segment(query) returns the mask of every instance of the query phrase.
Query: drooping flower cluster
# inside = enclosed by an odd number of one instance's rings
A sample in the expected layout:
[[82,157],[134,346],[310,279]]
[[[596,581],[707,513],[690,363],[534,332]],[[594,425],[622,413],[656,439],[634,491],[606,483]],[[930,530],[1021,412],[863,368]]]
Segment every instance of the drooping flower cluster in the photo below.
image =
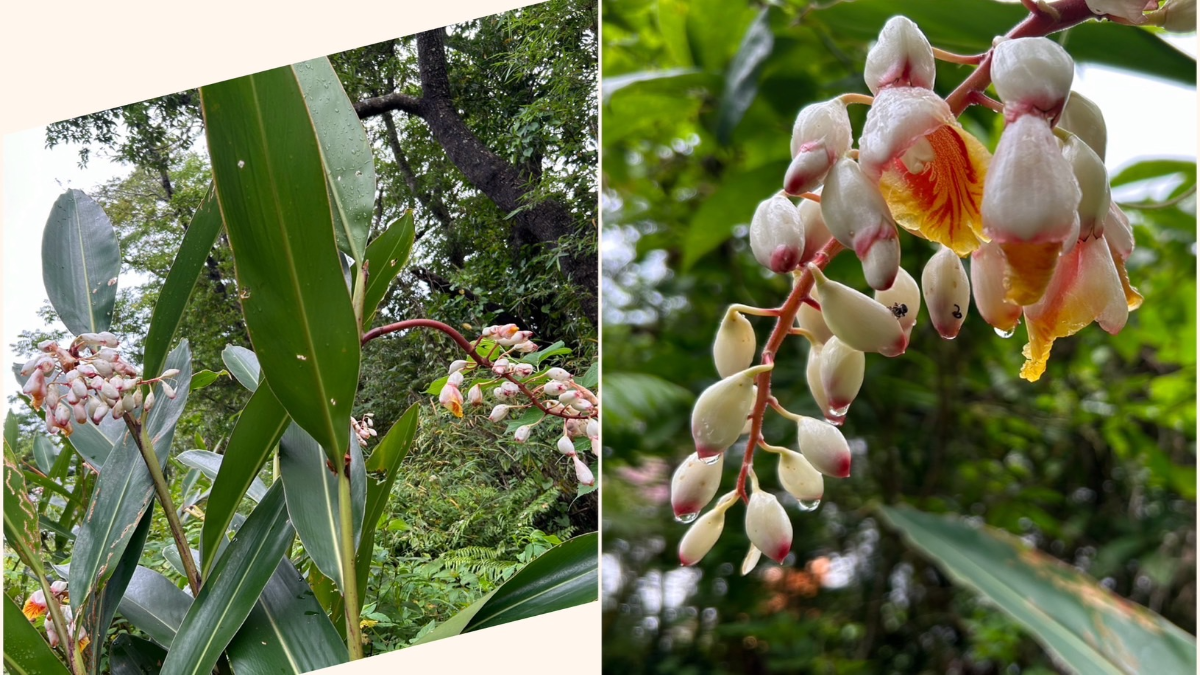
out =
[[[24,616],[31,622],[36,622],[39,618],[46,617],[43,625],[46,632],[49,645],[52,649],[58,647],[61,641],[55,625],[48,615],[49,606],[44,592],[40,589],[33,592],[26,601],[22,609]],[[59,580],[51,583],[51,592],[54,598],[58,602],[64,619],[67,623],[66,630],[72,634],[77,634],[81,649],[86,648],[91,641],[86,631],[76,625],[76,621],[71,607],[65,603],[69,602],[68,585],[66,581]]]
[[68,437],[73,431],[73,424],[85,424],[89,419],[98,424],[107,414],[118,420],[126,412],[133,413],[141,409],[148,411],[154,406],[154,392],[148,392],[143,401],[142,384],[161,383],[163,394],[173,399],[176,393],[169,381],[180,373],[177,369],[169,369],[156,378],[143,380],[136,368],[126,361],[117,349],[120,341],[110,332],[80,334],[65,349],[52,339],[38,344],[39,353],[24,364],[20,371],[21,377],[28,377],[22,391],[29,398],[35,411],[45,407],[46,430],[52,434],[61,432]]
[[[521,443],[527,442],[535,427],[551,417],[562,418],[562,433],[556,445],[561,454],[571,458],[578,482],[589,486],[595,483],[594,474],[577,452],[574,438],[588,438],[592,454],[599,455],[598,396],[575,380],[573,374],[558,366],[539,370],[538,346],[531,340],[532,331],[522,331],[514,324],[487,327],[473,344],[472,358],[455,360],[450,364],[447,377],[438,393],[439,403],[457,417],[464,417],[464,404],[471,407],[483,406],[488,395],[497,401],[487,419],[499,424],[515,411],[526,412],[509,426],[515,440]],[[468,389],[465,398],[462,392],[464,386]]]
[[[756,260],[773,273],[793,275],[794,287],[787,303],[776,309],[731,305],[717,331],[712,354],[721,380],[700,394],[692,413],[692,433],[696,451],[679,466],[672,481],[672,504],[677,520],[694,523],[680,543],[681,564],[694,564],[710,550],[723,530],[725,513],[741,498],[747,502],[745,527],[752,544],[742,572],[752,569],[762,554],[781,562],[789,552],[793,529],[779,499],[760,487],[751,462],[756,447],[778,455],[778,478],[783,489],[809,511],[822,499],[824,477],[844,478],[850,474],[851,452],[839,428],[864,381],[866,352],[896,358],[907,351],[924,295],[926,313],[940,337],[954,340],[966,320],[973,297],[978,312],[1002,337],[1010,337],[1023,317],[1029,334],[1021,376],[1033,382],[1043,374],[1053,340],[1073,334],[1094,321],[1114,335],[1141,301],[1124,268],[1135,241],[1127,218],[1112,200],[1103,158],[1106,135],[1102,114],[1094,104],[1070,90],[1075,64],[1059,44],[1043,37],[1003,39],[984,57],[939,56],[989,67],[999,102],[973,89],[955,107],[934,92],[935,52],[916,24],[904,17],[891,18],[868,55],[863,75],[872,97],[854,93],[807,106],[798,114],[791,139],[792,162],[783,178],[783,190],[760,203],[751,220],[750,243]],[[787,336],[804,336],[810,344],[805,376],[824,421],[788,412],[769,392],[775,352]],[[983,104],[1003,114],[1005,127],[994,156],[956,120],[969,103]],[[844,248],[856,254],[873,297],[825,276],[823,266]],[[761,436],[762,416],[768,406],[797,423],[799,451],[768,444]],[[737,487],[700,516],[719,491],[725,450],[751,433]],[[930,241],[936,248],[917,280],[900,266],[900,230]],[[774,317],[778,323],[756,366],[756,333],[744,315]],[[847,104],[871,105],[855,150]],[[1118,14],[1115,5],[1137,5],[1139,18],[1147,2],[1088,1],[1098,14]],[[961,259],[971,257],[969,272]]]

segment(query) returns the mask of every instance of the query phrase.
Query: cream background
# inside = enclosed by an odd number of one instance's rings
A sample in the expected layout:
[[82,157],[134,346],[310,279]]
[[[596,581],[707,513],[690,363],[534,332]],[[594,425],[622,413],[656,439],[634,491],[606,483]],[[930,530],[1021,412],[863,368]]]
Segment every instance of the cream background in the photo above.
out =
[[[133,0],[105,2],[13,0],[0,8],[0,158],[7,156],[5,134],[270,68],[531,4],[528,0],[445,0],[426,2],[341,0],[333,3],[284,2],[279,0],[218,0],[181,4]],[[600,673],[600,614],[598,602],[321,671],[329,673],[459,672],[518,673]],[[19,293],[24,284],[41,282],[3,275],[1,284],[6,294]],[[5,178],[4,171],[22,171],[0,161],[0,185],[20,190],[19,176]],[[4,194],[0,192],[0,213],[4,213]]]

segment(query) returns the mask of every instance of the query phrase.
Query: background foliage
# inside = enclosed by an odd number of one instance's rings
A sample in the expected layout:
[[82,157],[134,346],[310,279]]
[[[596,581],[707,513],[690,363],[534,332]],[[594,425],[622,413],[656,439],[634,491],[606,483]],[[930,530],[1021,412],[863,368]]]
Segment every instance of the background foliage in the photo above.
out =
[[[763,272],[748,251],[747,224],[757,202],[776,191],[786,166],[791,124],[801,106],[849,91],[867,93],[861,74],[866,51],[898,3],[870,0],[840,3],[637,0],[603,4],[605,386],[605,668],[614,672],[1047,673],[1058,669],[1036,642],[996,608],[959,586],[882,522],[875,504],[903,504],[997,526],[1195,634],[1195,344],[1195,198],[1167,208],[1129,209],[1139,247],[1128,263],[1132,280],[1148,300],[1116,338],[1094,327],[1056,345],[1047,375],[1034,385],[1018,379],[1024,330],[1004,341],[973,311],[956,341],[941,341],[923,313],[904,358],[867,357],[866,382],[843,428],[855,454],[852,478],[826,481],[826,502],[810,514],[789,506],[795,530],[793,553],[783,566],[764,564],[748,578],[736,574],[747,545],[736,508],[716,548],[696,568],[679,568],[675,549],[686,528],[672,521],[667,488],[673,467],[692,450],[687,418],[695,395],[716,379],[709,346],[727,303],[776,306],[787,294],[787,280]],[[1080,63],[1104,63],[1194,86],[1196,64],[1148,31],[1092,22],[1059,36]],[[979,53],[1023,16],[1022,6],[978,0],[950,3],[913,0],[902,6],[936,46],[963,53]],[[1145,161],[1113,177],[1122,200],[1176,197],[1195,188],[1195,163]],[[791,410],[817,415],[805,386],[803,341],[791,340],[776,360],[775,393]],[[963,123],[993,149],[1001,128],[998,116],[975,108]],[[919,240],[904,236],[904,268],[919,271],[934,250]],[[830,276],[864,289],[858,261],[847,255],[832,262]],[[764,435],[774,443],[795,442],[794,427],[770,414]],[[946,95],[970,70],[939,63],[937,91]],[[762,459],[757,470],[771,484],[774,466]],[[857,135],[865,110],[850,107]],[[741,444],[729,452],[728,466],[741,462]],[[727,469],[722,491],[731,489],[736,473]],[[758,322],[760,347],[771,324]]]

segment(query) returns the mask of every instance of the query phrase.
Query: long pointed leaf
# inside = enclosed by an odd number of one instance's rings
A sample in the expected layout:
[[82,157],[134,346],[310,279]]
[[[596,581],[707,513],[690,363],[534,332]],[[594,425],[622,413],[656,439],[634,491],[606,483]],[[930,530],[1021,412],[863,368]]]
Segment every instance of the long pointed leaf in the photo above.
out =
[[405,267],[410,255],[415,236],[414,216],[411,210],[401,218],[392,222],[384,232],[380,235],[367,247],[366,256],[368,263],[368,282],[365,290],[364,313],[364,325],[370,325],[378,308],[393,280]]
[[335,234],[339,248],[359,264],[363,260],[375,201],[376,179],[372,149],[364,128],[329,61],[325,56],[293,65],[316,132],[326,173]]
[[189,299],[210,252],[216,241],[222,226],[220,211],[216,203],[214,190],[210,187],[191,220],[182,242],[161,289],[152,314],[149,331],[145,339],[143,364],[146,377],[155,376],[162,371],[162,366],[172,340],[181,322]]
[[281,484],[276,483],[250,516],[218,561],[180,626],[162,669],[163,675],[200,675],[210,672],[227,645],[247,617],[294,538],[294,530],[289,523]]
[[[190,450],[177,456],[178,461],[189,467],[196,469],[211,480],[215,480],[219,473],[224,457],[216,453],[198,450]],[[265,495],[267,490],[266,485],[256,477],[251,482],[245,495],[255,502],[260,502]]]
[[208,498],[205,521],[201,533],[200,546],[202,562],[201,574],[206,580],[215,560],[215,554],[244,496],[253,483],[266,460],[288,425],[289,417],[269,387],[261,387],[254,393],[239,417],[223,456],[222,465],[213,484]]
[[12,599],[4,594],[3,659],[6,671],[12,675],[69,675],[67,668],[62,664],[34,626],[32,626]]
[[1149,610],[1114,594],[1091,578],[995,529],[971,527],[960,520],[924,513],[908,507],[883,507],[879,508],[887,523],[901,532],[907,542],[932,560],[954,580],[976,590],[1029,631],[1030,635],[1075,672],[1092,674],[1171,673],[1196,673],[1197,659],[1195,638]]
[[91,658],[89,669],[93,675],[99,675],[101,663],[99,656],[100,647],[135,570],[148,536],[153,518],[152,506],[142,516],[113,573],[99,591],[94,601],[86,603],[83,614],[79,615],[76,619],[89,636],[95,636],[96,648],[87,651]]
[[128,621],[164,647],[169,648],[179,627],[192,604],[192,598],[161,574],[139,565],[135,570],[117,610]]
[[303,673],[342,663],[347,660],[346,646],[314,596],[313,592],[289,560],[284,558],[279,564],[252,611],[227,648],[231,664],[238,675],[255,675],[271,673]]
[[350,414],[358,383],[360,355],[358,326],[342,276],[319,145],[295,72],[288,66],[201,88],[201,99],[219,204],[233,250],[246,324],[268,384],[288,413],[325,448],[329,459],[334,462],[346,452]]
[[118,242],[112,223],[97,203],[79,189],[69,189],[56,200],[43,233],[42,250],[43,281],[51,304],[69,331],[75,335],[108,330],[111,324],[117,289],[116,283],[121,264]]
[[165,650],[151,642],[127,635],[119,635],[110,649],[110,663],[112,675],[158,675],[160,671],[160,664],[164,661],[166,654]]
[[[293,422],[280,440],[280,475],[286,495],[289,514],[306,551],[322,572],[341,587],[343,583],[342,544],[339,515],[338,476],[327,467],[324,452],[314,439]],[[362,455],[356,439],[351,437],[351,493],[355,543],[360,540],[365,505],[366,477]],[[344,459],[334,466],[340,471],[344,465]]]
[[40,434],[35,436],[34,441],[34,456],[36,464],[41,471],[48,474],[59,454],[59,450],[48,437]]

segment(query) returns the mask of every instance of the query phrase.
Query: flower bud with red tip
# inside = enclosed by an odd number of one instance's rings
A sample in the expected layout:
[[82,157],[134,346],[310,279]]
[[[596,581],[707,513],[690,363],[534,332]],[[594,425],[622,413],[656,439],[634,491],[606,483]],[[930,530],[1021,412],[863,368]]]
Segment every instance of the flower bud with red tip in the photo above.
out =
[[906,336],[909,336],[918,316],[921,302],[921,292],[916,282],[905,269],[900,268],[895,281],[889,289],[875,292],[875,300],[891,310],[899,323]]
[[713,509],[699,518],[691,525],[679,544],[679,558],[682,566],[691,566],[700,561],[713,547],[723,531],[725,514],[732,504],[738,500],[735,492],[724,496]]
[[992,326],[1001,334],[1007,336],[1011,334],[1019,322],[1022,314],[1021,306],[1007,300],[1004,279],[1006,272],[1005,255],[997,243],[986,243],[971,255],[970,275],[971,287],[976,310],[988,324]]
[[865,353],[852,348],[835,336],[821,349],[819,370],[820,374],[820,383],[825,399],[825,405],[821,411],[837,426],[844,419],[864,380],[865,366]]
[[853,250],[862,263],[868,284],[878,290],[888,289],[892,284],[899,270],[899,244],[895,223],[877,185],[865,176],[858,163],[848,158],[839,159],[829,174],[822,194],[821,209],[824,221],[833,236],[844,246]]
[[851,457],[849,446],[841,432],[832,424],[804,416],[798,423],[798,443],[800,451],[816,470],[823,474],[837,478],[845,478],[850,475]]
[[738,372],[708,387],[697,399],[692,414],[692,433],[698,455],[703,459],[723,452],[737,440],[754,404],[755,395],[754,378],[760,373],[771,370],[772,365],[760,365]]
[[941,337],[945,339],[953,339],[958,335],[970,305],[971,291],[969,279],[960,259],[952,250],[941,246],[938,251],[928,262],[922,272],[922,284],[931,321]]
[[781,564],[790,551],[793,535],[792,527],[786,511],[773,494],[760,490],[755,490],[750,498],[746,514],[746,532],[752,543],[771,559]]
[[797,208],[792,202],[782,195],[776,195],[760,202],[752,218],[749,233],[751,249],[757,261],[771,271],[781,274],[790,272],[798,267],[805,247],[804,234]]
[[898,321],[890,309],[871,298],[838,282],[827,279],[818,267],[810,263],[809,268],[814,276],[815,286],[822,308],[822,314],[830,330],[848,346],[859,351],[877,353],[890,357],[898,356],[906,351],[908,340]]
[[784,177],[784,191],[793,195],[809,192],[820,186],[831,166],[851,148],[852,130],[845,103],[838,99],[828,101],[809,105],[800,111],[793,126],[791,146],[792,161]]
[[1074,74],[1074,62],[1067,52],[1055,41],[1042,37],[1005,39],[995,46],[992,53],[991,74],[996,91],[1004,106],[1005,119],[1010,122],[1023,115],[1034,115],[1048,120],[1052,126],[1057,121],[1069,96]]
[[810,503],[821,500],[823,496],[823,476],[802,453],[786,450],[779,453],[779,460],[777,475],[781,485],[786,491],[798,500]]
[[684,522],[690,522],[713,499],[720,485],[724,459],[724,453],[718,455],[716,461],[707,461],[700,458],[697,453],[693,453],[682,462],[673,474],[671,485],[671,500],[674,517]]
[[864,70],[864,78],[868,87],[873,94],[877,94],[880,89],[893,86],[932,88],[936,75],[934,55],[930,43],[914,22],[904,16],[894,16],[886,22],[879,35],[878,40],[868,53]]

